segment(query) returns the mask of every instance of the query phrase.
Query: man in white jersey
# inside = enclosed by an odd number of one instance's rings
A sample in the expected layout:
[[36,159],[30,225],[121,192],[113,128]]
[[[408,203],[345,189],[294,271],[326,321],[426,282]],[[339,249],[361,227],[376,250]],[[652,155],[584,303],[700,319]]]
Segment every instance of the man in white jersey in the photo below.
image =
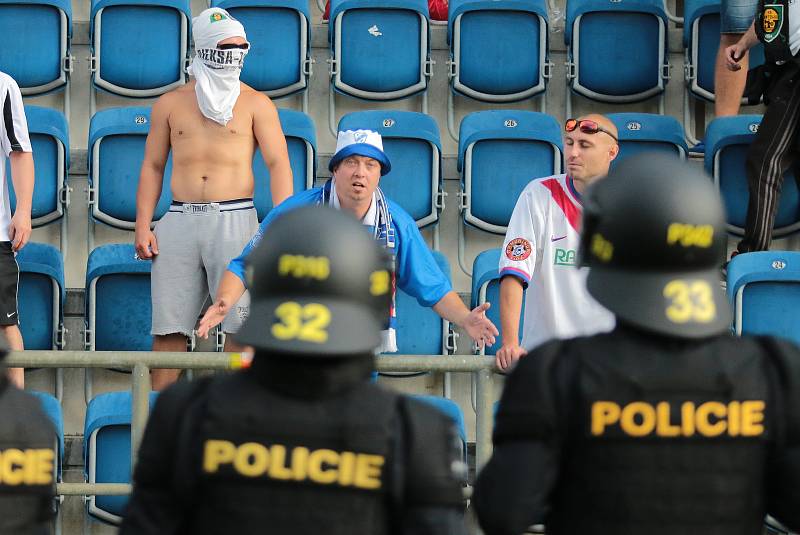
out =
[[[0,125],[0,144],[2,144],[2,154],[0,158],[0,330],[5,336],[12,350],[23,350],[23,340],[18,325],[17,295],[19,271],[15,258],[16,252],[24,247],[31,235],[31,215],[34,180],[34,163],[21,94],[17,83],[7,74],[0,72],[0,103],[2,103],[3,119]],[[16,199],[16,205],[12,218],[8,187],[5,174],[7,158],[10,163],[10,167]],[[12,368],[7,371],[10,380],[20,388],[24,388],[24,372],[22,368]]]
[[[524,189],[514,209],[507,231],[499,263],[501,281],[500,306],[502,333],[502,346],[496,353],[497,367],[507,369],[530,349],[552,338],[568,338],[612,330],[614,323],[614,316],[590,296],[585,285],[587,268],[577,269],[576,256],[580,240],[581,194],[590,183],[606,175],[619,150],[617,129],[608,118],[596,113],[565,121],[564,156],[568,173],[533,180]],[[518,338],[520,312],[525,288],[525,310],[522,345]]]

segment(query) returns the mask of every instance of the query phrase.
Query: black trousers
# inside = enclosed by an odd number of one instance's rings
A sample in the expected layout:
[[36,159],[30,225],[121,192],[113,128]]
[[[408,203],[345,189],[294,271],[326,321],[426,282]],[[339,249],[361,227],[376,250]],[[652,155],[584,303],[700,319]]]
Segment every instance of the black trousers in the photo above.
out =
[[758,134],[748,150],[746,169],[748,179],[749,199],[744,235],[737,248],[739,252],[746,252],[768,250],[771,242],[773,228],[785,172],[797,161],[800,154],[800,83],[800,64],[794,61],[781,66],[776,72],[777,77],[769,89],[769,103],[759,127]]

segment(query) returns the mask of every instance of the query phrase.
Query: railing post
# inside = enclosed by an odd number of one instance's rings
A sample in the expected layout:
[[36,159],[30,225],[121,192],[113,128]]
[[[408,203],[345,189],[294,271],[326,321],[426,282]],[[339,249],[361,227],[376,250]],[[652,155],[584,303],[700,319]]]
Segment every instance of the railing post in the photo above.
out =
[[494,374],[492,369],[484,368],[475,372],[477,381],[476,388],[476,474],[478,473],[491,456],[492,448],[492,434],[493,416],[492,412],[494,391],[493,393],[493,382]]
[[138,457],[138,452],[141,442],[149,414],[149,396],[151,389],[151,385],[149,369],[147,365],[140,363],[136,363],[132,372],[132,406],[131,429],[131,474],[133,474]]

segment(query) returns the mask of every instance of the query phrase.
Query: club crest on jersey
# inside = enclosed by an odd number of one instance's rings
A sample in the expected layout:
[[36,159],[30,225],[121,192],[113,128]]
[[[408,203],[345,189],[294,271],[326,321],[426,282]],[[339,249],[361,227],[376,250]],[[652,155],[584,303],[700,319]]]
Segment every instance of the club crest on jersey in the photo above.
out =
[[210,15],[210,22],[212,23],[227,19],[228,17],[224,14],[217,12],[215,12]]
[[513,261],[521,261],[528,258],[532,250],[530,242],[522,238],[517,238],[510,241],[506,247],[505,251],[506,257]]
[[776,39],[780,33],[784,20],[784,6],[779,4],[765,4],[762,19],[762,25],[764,33],[764,39],[765,43],[769,43]]

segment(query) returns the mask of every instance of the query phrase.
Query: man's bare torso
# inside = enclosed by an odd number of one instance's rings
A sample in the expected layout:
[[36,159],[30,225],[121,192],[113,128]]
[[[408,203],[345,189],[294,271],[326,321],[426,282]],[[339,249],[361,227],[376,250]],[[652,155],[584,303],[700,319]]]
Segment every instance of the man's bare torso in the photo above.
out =
[[253,197],[254,187],[252,162],[256,141],[253,131],[253,107],[258,100],[251,97],[258,95],[248,86],[242,84],[241,92],[233,111],[233,119],[223,126],[203,116],[198,106],[195,91],[195,81],[173,91],[169,115],[170,141],[172,156],[171,190],[174,200],[188,202],[203,202],[228,200]]

